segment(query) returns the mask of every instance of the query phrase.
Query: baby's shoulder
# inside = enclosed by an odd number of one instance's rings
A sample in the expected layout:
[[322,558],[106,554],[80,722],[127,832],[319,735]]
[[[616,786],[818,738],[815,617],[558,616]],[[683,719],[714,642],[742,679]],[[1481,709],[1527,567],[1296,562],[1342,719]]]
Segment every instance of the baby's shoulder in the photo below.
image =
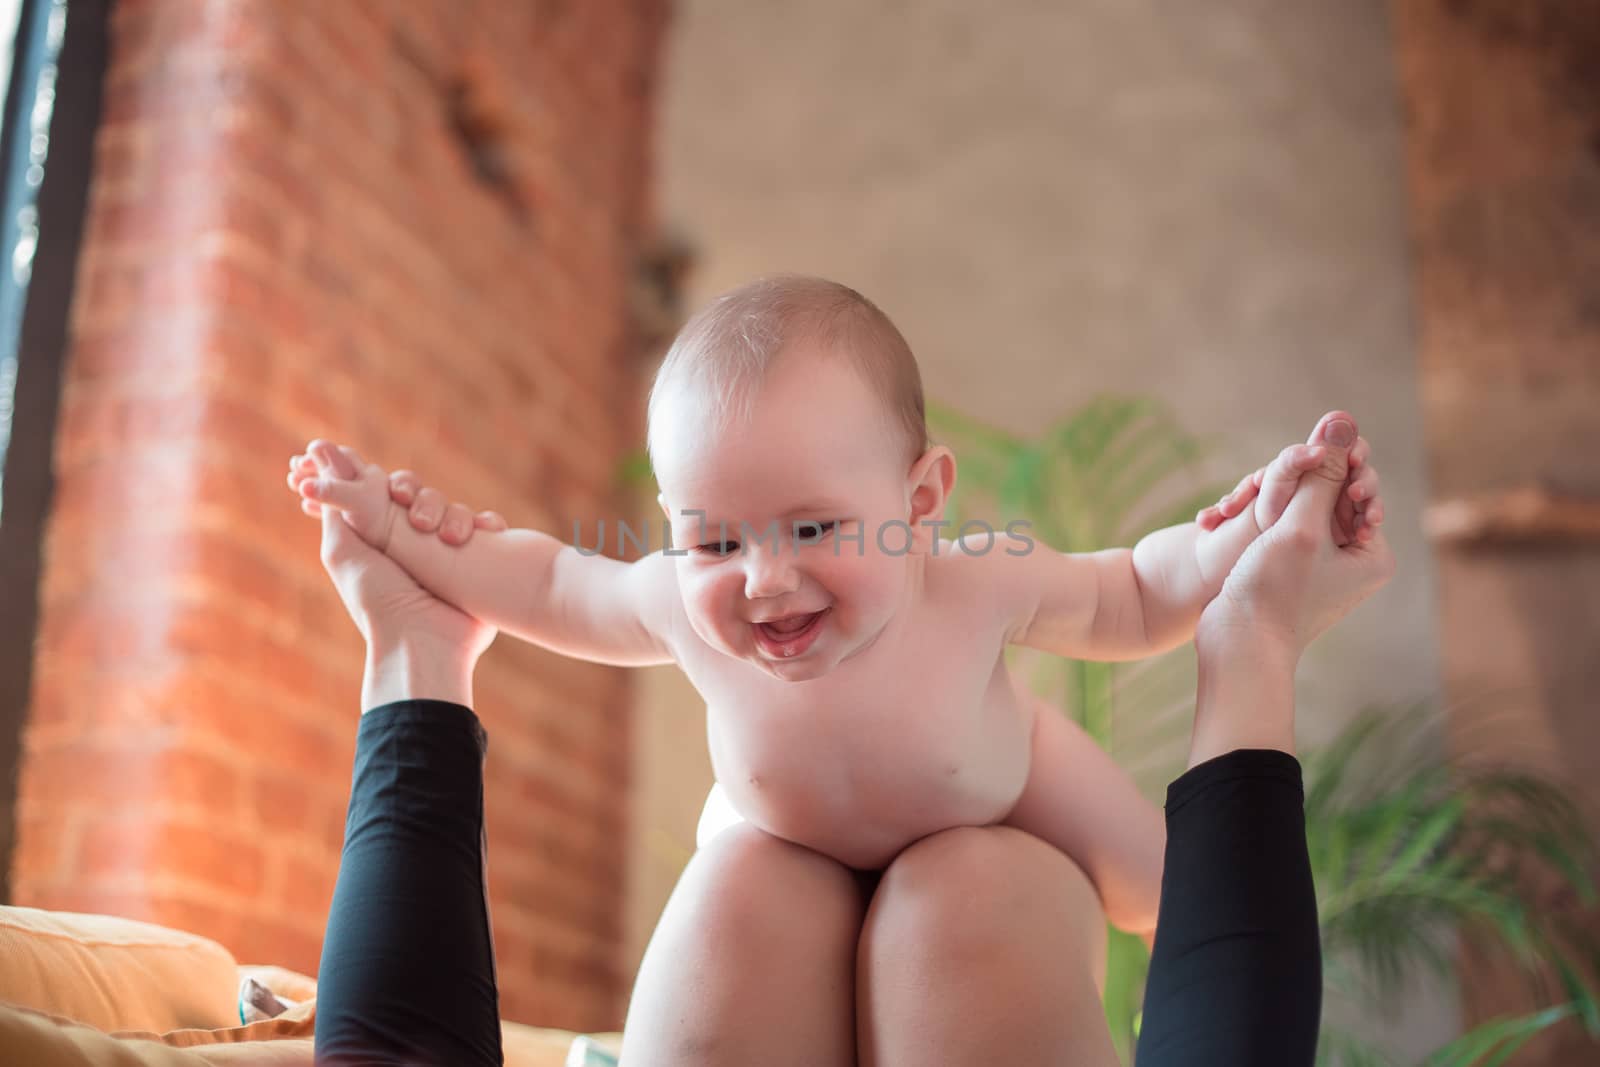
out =
[[962,604],[976,604],[988,601],[988,594],[1006,586],[1009,575],[1018,570],[1021,541],[1014,536],[998,531],[965,535],[956,539],[940,538],[934,545],[927,562],[927,585],[931,596],[959,598]]
[[1002,531],[986,531],[954,539],[942,539],[928,561],[926,586],[931,600],[951,605],[969,617],[990,619],[1009,632],[1032,600],[1041,581],[1036,555],[1037,541]]

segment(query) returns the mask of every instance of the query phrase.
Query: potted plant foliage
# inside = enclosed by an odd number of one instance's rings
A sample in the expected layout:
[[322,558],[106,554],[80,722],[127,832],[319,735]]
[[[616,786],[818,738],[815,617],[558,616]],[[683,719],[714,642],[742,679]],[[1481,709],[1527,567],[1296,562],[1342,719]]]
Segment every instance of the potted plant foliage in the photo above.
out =
[[[1452,977],[1458,933],[1504,947],[1527,970],[1543,1000],[1552,975],[1561,991],[1554,1003],[1531,1013],[1484,1023],[1426,1058],[1426,1067],[1502,1064],[1533,1035],[1565,1018],[1578,1017],[1592,1034],[1600,1033],[1600,1011],[1583,969],[1596,958],[1588,938],[1531,901],[1530,877],[1587,905],[1594,904],[1594,849],[1589,831],[1555,784],[1531,772],[1449,760],[1434,742],[1438,717],[1422,705],[1362,713],[1330,745],[1304,754],[1308,843],[1318,895],[1328,1004],[1344,1003],[1369,1018],[1419,970]],[[944,407],[931,407],[928,419],[937,438],[955,448],[960,465],[950,518],[1027,519],[1031,536],[1062,551],[1085,552],[1134,543],[1147,532],[1187,520],[1233,486],[1206,480],[1202,463],[1213,443],[1187,433],[1168,409],[1146,398],[1101,396],[1034,438],[1024,438]],[[1012,649],[1012,668],[1086,730],[1122,764],[1154,801],[1183,768],[1195,683],[1192,645],[1151,660],[1119,664],[1078,662]],[[1105,1000],[1107,1018],[1123,1062],[1133,1060],[1148,952],[1137,938],[1111,929]],[[1329,1067],[1376,1067],[1393,1062],[1368,1036],[1355,1032],[1326,1011],[1318,1058]]]

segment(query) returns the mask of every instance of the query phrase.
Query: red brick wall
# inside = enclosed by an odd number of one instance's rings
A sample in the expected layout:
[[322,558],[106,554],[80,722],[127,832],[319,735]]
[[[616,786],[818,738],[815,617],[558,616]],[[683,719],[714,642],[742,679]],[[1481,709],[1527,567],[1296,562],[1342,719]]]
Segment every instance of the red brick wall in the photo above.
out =
[[[614,513],[611,472],[642,426],[625,307],[626,281],[648,220],[649,123],[663,5],[652,2],[123,0],[113,12],[112,51],[56,450],[57,497],[47,536],[36,672],[19,786],[14,896],[23,905],[123,913],[216,936],[242,958],[313,971],[337,866],[357,715],[363,645],[319,567],[316,523],[300,514],[282,481],[288,455],[324,434],[389,467],[410,466],[457,498],[503,511],[514,524],[567,532],[574,517]],[[618,973],[628,738],[626,675],[502,640],[483,661],[476,696],[492,738],[487,771],[492,905],[506,1017],[580,1029],[619,1026],[631,976]]]

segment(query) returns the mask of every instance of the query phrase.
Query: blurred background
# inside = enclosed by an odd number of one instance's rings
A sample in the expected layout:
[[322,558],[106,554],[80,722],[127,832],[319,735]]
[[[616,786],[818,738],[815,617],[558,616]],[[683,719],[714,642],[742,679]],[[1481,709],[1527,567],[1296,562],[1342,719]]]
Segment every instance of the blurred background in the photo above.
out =
[[[15,40],[0,149],[4,253],[0,258],[0,902],[146,918],[216,937],[242,958],[314,971],[342,834],[363,649],[320,568],[316,530],[282,486],[287,457],[324,435],[519,525],[558,533],[642,506],[643,391],[676,326],[714,294],[766,271],[817,272],[858,288],[894,318],[918,355],[938,434],[956,445],[973,511],[1028,511],[1072,550],[1128,543],[1159,514],[1229,487],[1338,406],[1356,414],[1380,470],[1398,577],[1310,650],[1300,675],[1300,745],[1330,755],[1308,819],[1330,954],[1328,1063],[1417,1062],[1491,1020],[1513,1020],[1514,1064],[1597,1063],[1586,974],[1593,832],[1580,822],[1597,804],[1600,467],[1600,1],[1587,0],[1302,0],[780,3],[715,0],[10,0],[0,29]],[[578,1030],[619,1028],[639,956],[685,861],[710,779],[701,702],[674,669],[627,672],[563,659],[505,638],[482,660],[476,696],[489,732],[490,885],[506,1017]],[[1156,801],[1182,765],[1193,667],[1181,651],[1154,670],[1029,669],[1039,688],[1095,731]],[[1098,526],[1073,519],[1110,506],[1093,490],[1060,504],[1066,474],[1116,494],[1125,523]],[[1469,772],[1492,762],[1530,807],[1507,814]],[[1131,1047],[1141,961],[1129,959],[1126,997],[1107,1014]]]

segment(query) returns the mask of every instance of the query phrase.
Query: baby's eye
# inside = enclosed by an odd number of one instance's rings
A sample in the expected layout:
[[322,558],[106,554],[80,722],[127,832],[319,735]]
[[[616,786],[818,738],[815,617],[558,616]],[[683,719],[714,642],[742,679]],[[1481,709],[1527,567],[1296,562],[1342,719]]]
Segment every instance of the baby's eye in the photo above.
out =
[[832,521],[826,522],[814,522],[808,521],[795,524],[795,539],[805,542],[819,540],[834,528],[836,524]]
[[726,556],[738,551],[740,542],[734,541],[722,541],[709,543],[696,546],[696,551],[703,554],[721,557]]

